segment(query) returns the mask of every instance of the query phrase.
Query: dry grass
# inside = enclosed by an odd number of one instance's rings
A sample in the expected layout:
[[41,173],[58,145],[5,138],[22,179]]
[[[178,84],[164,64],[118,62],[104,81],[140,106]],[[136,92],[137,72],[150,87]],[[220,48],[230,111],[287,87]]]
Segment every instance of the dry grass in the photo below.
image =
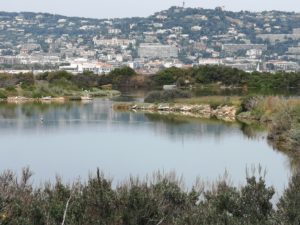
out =
[[126,111],[131,110],[131,109],[133,105],[134,104],[128,103],[117,103],[113,105],[113,109],[117,111]]
[[177,99],[176,98],[175,103],[188,104],[207,104],[213,106],[220,106],[222,105],[235,106],[239,107],[241,104],[241,97],[235,96],[205,96],[201,97],[195,97],[187,99]]
[[259,101],[257,106],[255,110],[256,112],[257,113],[262,115],[267,118],[272,119],[273,116],[281,112],[292,112],[292,111],[296,112],[300,111],[300,99],[298,98],[286,98],[274,96],[267,96],[269,97],[261,98]]

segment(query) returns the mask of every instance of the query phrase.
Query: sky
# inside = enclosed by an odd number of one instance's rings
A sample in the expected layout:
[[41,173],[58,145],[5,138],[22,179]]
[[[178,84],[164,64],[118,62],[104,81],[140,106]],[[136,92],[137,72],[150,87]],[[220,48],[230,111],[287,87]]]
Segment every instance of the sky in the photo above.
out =
[[[18,12],[22,11],[39,12],[46,12],[70,16],[75,16],[95,18],[114,18],[140,16],[148,16],[158,11],[166,9],[172,6],[182,6],[183,0],[0,0],[1,4],[0,11]],[[226,10],[238,11],[243,10],[253,11],[272,10],[293,11],[300,12],[300,0],[185,0],[186,7],[191,7],[214,8],[218,6],[225,6]]]

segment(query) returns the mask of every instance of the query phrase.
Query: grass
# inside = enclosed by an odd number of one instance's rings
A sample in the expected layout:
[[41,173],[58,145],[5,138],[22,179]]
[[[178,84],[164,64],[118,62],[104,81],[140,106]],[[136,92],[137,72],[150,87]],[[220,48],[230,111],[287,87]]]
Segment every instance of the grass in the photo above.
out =
[[254,109],[252,109],[251,113],[259,117],[263,120],[268,121],[272,121],[277,118],[275,116],[283,112],[291,113],[294,115],[300,115],[300,99],[298,98],[286,98],[275,96],[269,96],[267,97],[261,97],[257,99],[257,104]]
[[300,137],[300,99],[295,97],[286,98],[282,97],[274,96],[270,96],[266,97],[260,97],[244,98],[242,105],[246,106],[247,110],[242,112],[240,115],[245,113],[250,117],[254,117],[259,123],[268,125],[269,131],[268,138],[273,146],[278,149],[285,152],[289,152],[293,153],[293,157],[299,157],[300,149],[299,145]]
[[74,85],[66,81],[58,83],[52,84],[45,81],[38,81],[33,85],[18,85],[12,88],[0,89],[0,98],[4,99],[11,96],[23,96],[29,98],[39,98],[47,96],[56,97],[72,97],[76,96],[80,98],[80,96],[91,95],[89,96],[93,97],[114,96],[119,94],[120,92],[113,90],[103,90],[99,88],[93,88],[85,90]]
[[235,96],[203,96],[201,97],[194,97],[186,99],[175,99],[174,103],[187,104],[207,104],[212,106],[223,106],[221,105],[235,106],[239,107],[241,104],[241,97]]
[[[88,94],[92,96],[92,97],[96,97],[111,96],[115,96],[120,94],[120,92],[116,90],[111,90],[105,89],[105,90],[97,88],[93,88],[90,90],[88,90]],[[84,90],[83,95],[87,93]]]

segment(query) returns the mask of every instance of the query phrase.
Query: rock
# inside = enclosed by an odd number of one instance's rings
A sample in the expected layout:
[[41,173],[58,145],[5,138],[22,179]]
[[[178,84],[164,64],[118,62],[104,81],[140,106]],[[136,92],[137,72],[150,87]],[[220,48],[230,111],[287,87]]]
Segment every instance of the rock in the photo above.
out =
[[159,111],[169,111],[170,109],[169,105],[159,105],[158,108]]
[[191,106],[184,106],[179,110],[186,112],[192,111],[193,107]]
[[149,104],[141,103],[143,104],[139,104],[131,106],[130,109],[135,110],[141,110],[148,111],[152,112],[157,111],[162,114],[167,114],[171,113],[175,114],[195,117],[204,118],[208,118],[215,117],[221,120],[228,121],[235,121],[236,117],[237,107],[224,105],[226,106],[220,106],[215,109],[212,109],[210,105],[191,105],[177,104],[173,105],[167,104],[161,104],[157,105],[153,104]]

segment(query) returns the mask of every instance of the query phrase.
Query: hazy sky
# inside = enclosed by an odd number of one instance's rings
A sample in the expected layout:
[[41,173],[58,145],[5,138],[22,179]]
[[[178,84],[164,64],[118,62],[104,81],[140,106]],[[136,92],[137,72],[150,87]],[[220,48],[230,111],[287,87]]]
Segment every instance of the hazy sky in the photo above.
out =
[[[18,11],[48,12],[70,16],[78,16],[100,18],[124,17],[139,16],[147,16],[152,14],[157,11],[168,8],[175,5],[182,5],[183,0],[1,0],[1,11]],[[235,11],[244,10],[254,11],[271,10],[279,10],[300,12],[300,0],[185,0],[187,7],[193,7],[214,8],[217,6],[225,6],[226,9]]]

